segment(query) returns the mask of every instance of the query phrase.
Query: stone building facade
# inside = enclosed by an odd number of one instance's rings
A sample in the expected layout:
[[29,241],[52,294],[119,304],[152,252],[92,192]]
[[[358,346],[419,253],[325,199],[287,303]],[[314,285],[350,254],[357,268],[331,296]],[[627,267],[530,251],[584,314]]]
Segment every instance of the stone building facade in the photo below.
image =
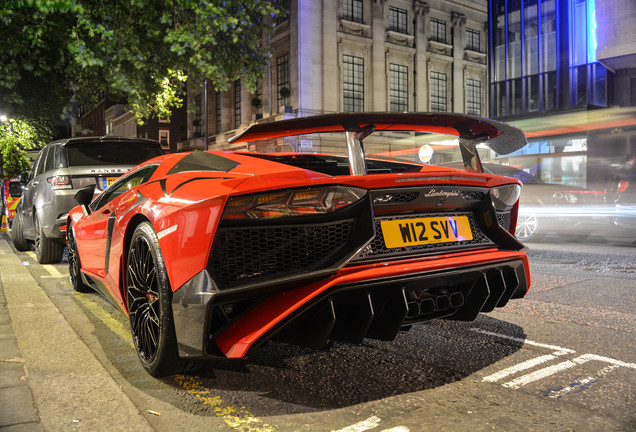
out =
[[[387,111],[455,112],[482,115],[488,114],[488,86],[487,51],[488,47],[487,0],[287,0],[278,3],[289,10],[289,15],[277,18],[274,32],[263,34],[263,45],[271,48],[273,53],[263,81],[254,93],[249,93],[240,82],[233,83],[229,91],[217,93],[209,85],[206,93],[203,88],[188,88],[188,103],[198,107],[188,114],[187,125],[188,140],[178,143],[178,150],[197,148],[222,149],[246,149],[246,143],[231,147],[226,140],[252,123],[338,112]],[[276,141],[254,151],[299,150],[297,142]],[[207,104],[207,118],[203,114]]]

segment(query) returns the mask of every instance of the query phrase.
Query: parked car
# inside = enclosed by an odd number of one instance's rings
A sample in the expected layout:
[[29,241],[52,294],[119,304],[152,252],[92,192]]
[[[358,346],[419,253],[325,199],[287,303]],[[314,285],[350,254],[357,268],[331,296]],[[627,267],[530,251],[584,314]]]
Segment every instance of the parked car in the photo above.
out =
[[23,187],[18,178],[14,179],[8,179],[2,180],[2,185],[3,189],[2,193],[4,214],[7,218],[7,222],[11,225],[15,216],[17,206],[19,202]]
[[517,178],[522,181],[523,185],[520,201],[516,235],[521,241],[537,241],[542,239],[545,234],[554,233],[566,240],[573,241],[581,241],[587,238],[593,231],[607,227],[609,222],[605,197],[605,192],[569,185],[545,183],[536,176],[526,171],[514,167],[490,163],[484,163],[484,170],[494,174]]
[[65,234],[61,228],[65,225],[68,211],[75,206],[74,196],[78,190],[88,185],[95,185],[96,196],[120,176],[147,159],[163,154],[160,143],[150,140],[114,137],[84,137],[60,140],[50,143],[40,151],[29,176],[24,176],[22,196],[18,205],[11,233],[13,243],[17,250],[22,251],[29,250],[34,242],[37,259],[41,263],[58,263],[62,258],[65,245]]
[[[128,314],[136,352],[144,368],[155,377],[187,370],[197,358],[245,358],[265,341],[271,339],[320,348],[331,339],[359,343],[365,338],[391,340],[415,323],[436,319],[469,321],[526,294],[531,282],[525,248],[513,235],[521,181],[482,172],[475,146],[482,141],[501,154],[510,153],[526,144],[525,136],[518,129],[499,122],[466,115],[438,114],[361,113],[324,115],[254,125],[230,140],[234,143],[272,142],[299,135],[348,150],[348,157],[335,154],[198,151],[160,156],[144,163],[116,181],[92,202],[92,185],[76,194],[79,205],[68,214],[67,227],[69,271],[74,290],[97,289]],[[441,132],[459,135],[467,172],[426,165],[365,158],[362,142],[381,135],[389,131],[386,139],[406,136],[392,131]]]

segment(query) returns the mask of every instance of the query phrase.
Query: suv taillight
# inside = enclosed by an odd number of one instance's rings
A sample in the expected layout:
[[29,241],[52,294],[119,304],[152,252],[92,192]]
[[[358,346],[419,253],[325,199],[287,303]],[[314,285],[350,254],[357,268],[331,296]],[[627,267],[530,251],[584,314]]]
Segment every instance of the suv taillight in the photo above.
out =
[[69,176],[58,175],[58,176],[51,177],[46,180],[52,185],[52,189],[71,189],[72,187]]
[[625,180],[623,181],[621,181],[618,186],[618,192],[621,193],[625,191],[629,185],[629,181]]

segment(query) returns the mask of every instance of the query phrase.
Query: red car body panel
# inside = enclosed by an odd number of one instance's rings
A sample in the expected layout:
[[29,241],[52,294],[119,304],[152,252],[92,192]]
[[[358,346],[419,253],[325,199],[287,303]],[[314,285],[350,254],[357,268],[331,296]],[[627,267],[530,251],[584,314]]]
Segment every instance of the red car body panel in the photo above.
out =
[[[404,280],[404,286],[419,278],[433,278],[435,287],[443,283],[446,272],[464,279],[463,295],[433,294],[453,301],[447,313],[436,307],[430,318],[474,319],[473,315],[505,304],[509,298],[523,297],[530,286],[530,275],[527,256],[514,238],[518,201],[500,211],[491,200],[489,191],[495,188],[521,184],[518,180],[489,174],[416,164],[404,164],[406,172],[366,175],[334,175],[294,166],[295,157],[323,157],[315,154],[276,153],[277,160],[270,160],[271,155],[228,152],[196,152],[161,156],[142,164],[112,185],[115,189],[148,167],[155,169],[150,177],[110,200],[97,198],[90,208],[78,206],[69,213],[67,225],[73,228],[83,279],[128,314],[125,292],[126,260],[131,234],[141,221],[149,221],[156,233],[173,295],[173,310],[180,355],[187,357],[216,357],[239,358],[246,356],[260,343],[309,318],[307,311],[349,295],[356,296],[366,291],[370,297],[394,289],[393,280]],[[232,199],[275,191],[311,190],[329,186],[340,186],[366,192],[355,203],[329,214],[302,218],[289,217],[279,226],[277,220],[245,220],[251,233],[291,227],[308,230],[302,221],[307,221],[314,233],[305,237],[308,241],[325,226],[345,219],[354,227],[349,242],[357,242],[338,257],[328,250],[323,261],[317,257],[315,266],[307,257],[307,270],[283,270],[265,275],[267,250],[254,257],[254,271],[240,270],[248,264],[233,256],[232,235],[242,230],[242,223],[222,218]],[[461,211],[476,219],[471,229],[481,239],[479,244],[442,246],[439,251],[403,251],[394,256],[395,249],[388,250],[386,257],[360,259],[360,253],[370,248],[381,219],[413,217],[455,211],[451,204],[461,201]],[[333,125],[339,116],[297,121],[292,131],[285,125],[260,126],[237,137],[235,141],[329,130],[346,130]],[[400,122],[373,122],[377,130],[456,131],[458,116],[429,115],[426,120],[440,122],[439,126],[421,125],[416,115],[403,115]],[[422,210],[385,206],[374,196],[394,191],[447,191],[436,198],[419,197],[417,202],[428,203]],[[217,272],[224,252],[215,251],[224,234],[229,236],[229,266],[239,266],[234,279],[224,282]],[[466,115],[473,133],[488,138],[502,138],[496,123],[483,122]],[[201,157],[221,161],[222,169],[198,168],[194,160]],[[476,202],[462,197],[464,192],[481,194]],[[404,312],[402,327],[407,326],[410,312]],[[507,221],[504,227],[499,219],[504,213]],[[243,253],[249,253],[250,246],[243,245]],[[410,308],[413,302],[405,298],[405,304]],[[477,302],[474,297],[480,289],[480,298]],[[271,249],[283,247],[275,242]],[[495,299],[488,293],[497,291]],[[472,288],[481,284],[487,288]]]

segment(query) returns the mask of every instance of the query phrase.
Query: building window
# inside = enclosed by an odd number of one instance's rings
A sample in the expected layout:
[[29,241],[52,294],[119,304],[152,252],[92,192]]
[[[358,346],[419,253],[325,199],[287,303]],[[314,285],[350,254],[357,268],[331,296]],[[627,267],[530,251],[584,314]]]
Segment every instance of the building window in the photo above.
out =
[[442,20],[431,18],[430,23],[430,39],[434,41],[442,43],[446,43],[446,22]]
[[364,58],[346,55],[343,55],[343,108],[344,112],[360,112],[364,110]]
[[241,82],[237,80],[234,83],[234,127],[237,128],[240,126],[241,122]]
[[290,4],[289,0],[276,0],[276,4],[275,5],[278,10],[279,8],[279,15],[277,15],[275,21],[277,25],[282,23],[288,20],[289,18]]
[[216,93],[215,91],[215,133],[217,134],[221,133],[221,116],[222,104],[221,93],[217,91]]
[[343,0],[343,19],[359,23],[363,23],[363,0]]
[[254,106],[255,111],[253,112],[255,113],[257,118],[262,118],[263,109],[262,102],[262,86],[259,84],[256,89],[253,100],[254,102],[258,102],[254,100],[257,99],[259,103],[258,106]]
[[467,27],[466,32],[466,49],[471,51],[480,52],[480,32],[476,30],[468,29]]
[[[288,93],[290,89],[289,68],[289,54],[287,54],[277,58],[277,99],[279,107],[283,106],[290,105],[290,98]],[[280,91],[283,89],[288,89],[286,90]]]
[[169,130],[160,129],[159,132],[159,141],[164,148],[169,148],[170,143],[169,142]]
[[466,114],[476,115],[481,116],[481,82],[477,80],[467,79],[466,84]]
[[535,112],[539,110],[539,102],[540,98],[539,87],[539,75],[533,75],[524,78],[525,84],[525,108],[526,112]]
[[408,67],[406,66],[394,64],[389,64],[389,78],[390,100],[390,111],[395,112],[403,112],[408,111]]
[[407,11],[396,7],[389,7],[389,30],[393,31],[406,34],[407,32]]
[[447,112],[447,77],[445,73],[433,72],[432,70],[430,78],[431,106],[431,112]]

